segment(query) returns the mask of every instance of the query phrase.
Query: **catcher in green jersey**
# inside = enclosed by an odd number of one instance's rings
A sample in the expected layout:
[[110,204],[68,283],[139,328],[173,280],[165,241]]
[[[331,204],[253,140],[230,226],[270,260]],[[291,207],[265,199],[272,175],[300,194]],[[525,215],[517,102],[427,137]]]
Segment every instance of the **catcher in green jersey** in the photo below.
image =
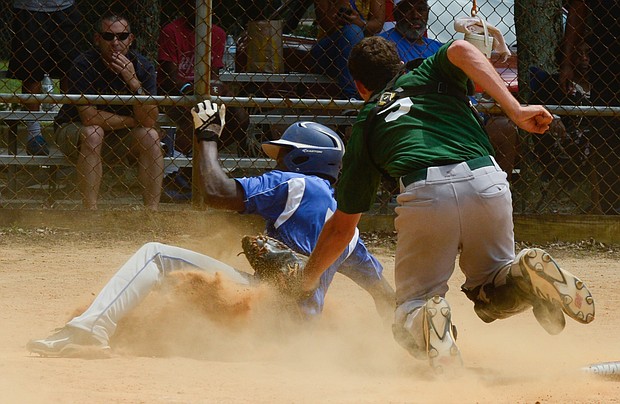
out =
[[511,195],[506,174],[495,161],[491,144],[467,98],[467,91],[472,79],[500,104],[505,114],[519,127],[533,133],[545,133],[553,118],[543,106],[523,106],[509,93],[500,77],[482,53],[468,42],[458,40],[448,43],[410,72],[406,72],[393,44],[378,36],[363,40],[353,48],[348,63],[358,91],[366,103],[358,115],[343,161],[343,169],[336,191],[338,209],[325,226],[304,270],[301,289],[312,290],[321,274],[345,247],[361,216],[371,206],[383,174],[399,181],[395,225],[398,236],[395,261],[396,308],[393,329],[395,339],[415,357],[428,360],[437,372],[462,366],[449,304],[445,299],[449,279],[454,271],[456,257],[460,252],[459,265],[466,279],[461,289],[473,303],[476,314],[486,323],[505,318],[532,308],[537,321],[551,334],[558,334],[565,326],[564,314],[581,323],[588,323],[594,319],[594,300],[582,281],[563,269],[543,250],[528,248],[515,255]]

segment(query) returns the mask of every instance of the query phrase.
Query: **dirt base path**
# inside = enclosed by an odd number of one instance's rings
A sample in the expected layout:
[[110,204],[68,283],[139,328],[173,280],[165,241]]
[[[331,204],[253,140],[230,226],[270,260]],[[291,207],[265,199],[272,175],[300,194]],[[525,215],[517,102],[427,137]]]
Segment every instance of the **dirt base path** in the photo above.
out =
[[[26,353],[25,345],[28,339],[47,336],[54,328],[62,326],[75,310],[88,304],[118,267],[145,241],[161,241],[201,251],[240,268],[250,270],[243,257],[235,255],[240,251],[240,235],[250,228],[226,232],[221,222],[208,229],[137,231],[124,230],[89,232],[62,227],[36,229],[0,228],[0,402],[62,403],[190,403],[203,402],[266,403],[312,403],[321,402],[360,403],[415,402],[434,403],[513,402],[533,403],[620,402],[620,382],[582,374],[579,369],[589,363],[620,360],[620,265],[617,254],[595,253],[578,255],[568,250],[551,251],[555,258],[587,283],[596,300],[596,321],[586,326],[570,321],[559,336],[548,336],[529,313],[486,325],[474,315],[471,304],[459,290],[463,277],[456,272],[447,295],[459,333],[458,342],[466,368],[462,376],[448,381],[431,375],[426,364],[413,359],[393,341],[390,329],[381,322],[368,295],[347,279],[337,274],[327,300],[324,316],[315,323],[296,328],[282,313],[273,314],[269,290],[239,291],[224,284],[217,286],[227,300],[251,307],[249,313],[230,315],[236,320],[224,321],[194,310],[169,293],[152,294],[120,328],[113,357],[99,360],[43,358]],[[372,249],[386,268],[388,279],[393,280],[393,249],[375,245]]]

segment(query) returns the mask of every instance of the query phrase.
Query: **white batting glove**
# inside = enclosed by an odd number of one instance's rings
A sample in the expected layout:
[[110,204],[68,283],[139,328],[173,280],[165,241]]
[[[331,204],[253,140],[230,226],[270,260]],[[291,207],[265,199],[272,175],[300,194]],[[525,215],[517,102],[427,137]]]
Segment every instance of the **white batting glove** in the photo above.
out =
[[225,123],[225,111],[226,109],[224,104],[218,105],[207,100],[204,100],[196,105],[191,111],[193,118],[195,131],[197,135],[206,131],[215,133],[218,137],[221,136]]

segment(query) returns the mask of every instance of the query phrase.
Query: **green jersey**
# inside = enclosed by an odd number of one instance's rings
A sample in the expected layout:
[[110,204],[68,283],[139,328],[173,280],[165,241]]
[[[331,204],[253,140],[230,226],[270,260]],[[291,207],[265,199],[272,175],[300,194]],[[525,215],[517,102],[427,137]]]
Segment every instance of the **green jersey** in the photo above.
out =
[[[343,159],[343,170],[336,188],[336,195],[339,210],[352,214],[367,211],[372,205],[382,174],[375,164],[391,176],[397,178],[423,168],[457,163],[494,154],[488,137],[469,105],[458,97],[446,94],[430,93],[422,95],[401,98],[377,114],[367,140],[364,135],[364,127],[370,111],[375,107],[375,103],[368,103],[361,110],[355,123]],[[394,87],[427,85],[441,82],[466,94],[467,77],[463,71],[451,63],[447,56],[448,42],[413,71],[398,77]]]

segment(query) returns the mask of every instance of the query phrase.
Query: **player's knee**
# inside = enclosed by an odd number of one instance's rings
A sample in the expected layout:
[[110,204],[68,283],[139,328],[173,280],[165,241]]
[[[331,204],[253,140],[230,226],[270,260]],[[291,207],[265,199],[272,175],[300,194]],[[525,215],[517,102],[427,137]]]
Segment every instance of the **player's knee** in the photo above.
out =
[[144,244],[143,244],[140,250],[150,253],[150,254],[155,253],[161,251],[162,248],[161,248],[163,244],[158,242],[148,242]]

